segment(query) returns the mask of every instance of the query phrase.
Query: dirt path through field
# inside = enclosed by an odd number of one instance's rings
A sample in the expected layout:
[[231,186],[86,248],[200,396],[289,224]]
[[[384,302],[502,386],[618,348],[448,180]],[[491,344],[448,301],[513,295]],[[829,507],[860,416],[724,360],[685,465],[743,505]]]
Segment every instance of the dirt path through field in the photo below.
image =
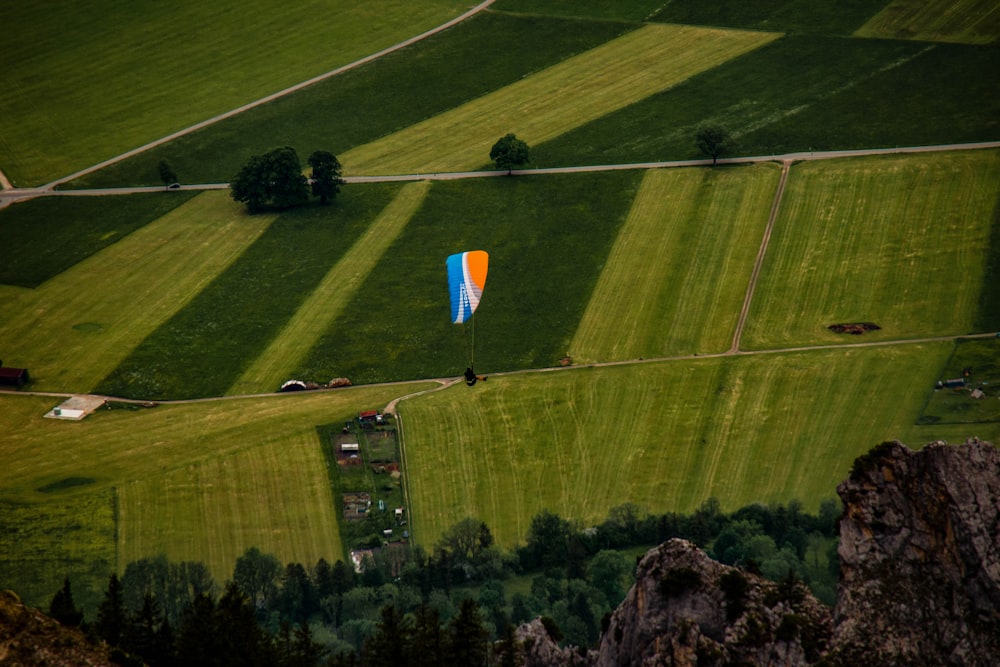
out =
[[755,261],[747,291],[733,338],[731,348],[725,353],[731,355],[738,352],[742,334],[748,315],[752,300],[759,277],[760,271],[769,243],[776,218],[779,211],[791,164],[791,160],[784,160],[782,165],[781,173],[765,230]]

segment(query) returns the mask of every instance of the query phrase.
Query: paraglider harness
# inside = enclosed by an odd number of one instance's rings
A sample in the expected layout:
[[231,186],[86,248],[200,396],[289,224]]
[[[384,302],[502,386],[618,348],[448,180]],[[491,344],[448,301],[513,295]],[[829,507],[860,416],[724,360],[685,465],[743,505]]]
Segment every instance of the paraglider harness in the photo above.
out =
[[472,367],[467,367],[464,373],[465,381],[467,385],[471,387],[471,386],[475,385],[478,380],[486,381],[488,376],[476,375]]

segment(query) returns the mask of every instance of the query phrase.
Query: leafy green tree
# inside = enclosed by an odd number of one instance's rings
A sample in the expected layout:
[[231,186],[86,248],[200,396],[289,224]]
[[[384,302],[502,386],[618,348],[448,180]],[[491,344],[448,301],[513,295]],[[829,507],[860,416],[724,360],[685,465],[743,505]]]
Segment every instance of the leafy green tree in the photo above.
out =
[[313,195],[320,198],[320,203],[325,205],[338,195],[340,188],[344,183],[342,177],[342,168],[339,161],[333,154],[326,151],[315,151],[308,157],[308,163],[312,168],[310,181]]
[[252,156],[248,162],[233,178],[230,184],[232,198],[236,201],[246,204],[250,213],[256,213],[267,207],[283,209],[301,205],[307,201],[309,194],[308,181],[302,173],[301,164],[294,148],[288,146],[275,149],[263,155]]
[[546,510],[544,510],[532,519],[529,529],[526,544],[521,550],[521,564],[526,569],[561,567],[565,566],[568,556],[568,543],[572,530],[569,523],[557,515]]
[[710,123],[706,123],[698,126],[695,135],[695,142],[700,151],[712,158],[714,166],[718,158],[728,153],[732,150],[732,139],[728,131],[720,125]]
[[286,566],[281,582],[281,587],[276,599],[276,607],[283,617],[296,623],[302,623],[319,610],[319,599],[313,582],[306,572],[304,567],[298,563],[291,563]]
[[515,167],[522,166],[530,162],[530,150],[527,143],[519,139],[512,133],[508,133],[497,141],[490,150],[490,159],[494,162],[498,169],[507,170],[509,175]]
[[56,620],[61,624],[68,627],[76,627],[80,625],[83,620],[83,614],[75,605],[71,589],[70,581],[67,576],[64,580],[63,588],[55,594],[50,603],[49,608],[49,616]]
[[169,163],[165,160],[159,160],[158,167],[159,176],[165,187],[168,187],[178,181],[177,175],[174,171]]
[[268,604],[274,597],[277,591],[277,583],[282,571],[281,563],[274,555],[262,553],[257,547],[252,547],[236,560],[232,581],[244,594],[248,596],[252,605],[256,609],[260,609]]
[[589,583],[604,594],[610,607],[616,606],[625,598],[626,590],[624,583],[626,576],[632,571],[632,567],[627,558],[618,551],[608,550],[602,550],[593,556],[588,566]]

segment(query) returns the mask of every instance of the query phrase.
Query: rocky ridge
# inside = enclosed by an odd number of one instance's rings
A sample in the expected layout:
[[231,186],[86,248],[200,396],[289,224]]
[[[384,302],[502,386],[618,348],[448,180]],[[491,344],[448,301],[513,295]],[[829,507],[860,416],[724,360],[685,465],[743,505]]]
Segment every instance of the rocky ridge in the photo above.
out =
[[586,652],[558,647],[538,620],[518,628],[526,667],[569,667],[774,665],[778,666],[928,665],[996,666],[1000,652],[1000,451],[990,443],[971,440],[960,446],[936,441],[915,452],[899,442],[883,443],[855,461],[850,477],[837,488],[846,510],[840,524],[841,579],[834,610],[820,604],[801,584],[772,582],[711,560],[693,544],[673,539],[648,552],[638,564],[635,584],[613,615],[597,649]]

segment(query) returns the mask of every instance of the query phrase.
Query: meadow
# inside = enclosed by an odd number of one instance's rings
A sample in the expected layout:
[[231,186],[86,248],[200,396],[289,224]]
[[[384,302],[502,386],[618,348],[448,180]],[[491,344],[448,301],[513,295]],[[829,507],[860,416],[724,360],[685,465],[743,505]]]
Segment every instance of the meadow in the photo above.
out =
[[4,427],[0,443],[7,464],[0,488],[4,533],[23,537],[0,542],[0,581],[19,590],[33,604],[44,605],[66,576],[72,576],[74,593],[97,600],[111,572],[121,572],[129,561],[164,553],[173,561],[194,560],[205,562],[219,583],[229,578],[235,560],[252,544],[287,561],[314,563],[319,558],[344,558],[329,476],[315,425],[350,419],[360,409],[382,408],[394,397],[432,387],[431,383],[350,388],[327,392],[138,408],[115,402],[78,423],[46,419],[41,416],[62,399],[42,396],[1,395],[0,406]]
[[387,1],[360,4],[344,0],[300,3],[277,10],[267,1],[202,3],[189,0],[149,5],[139,12],[131,4],[109,1],[72,5],[51,0],[7,7],[4,15],[5,39],[0,42],[0,86],[5,92],[0,101],[0,165],[15,185],[26,186],[45,183],[333,69],[394,44],[455,17],[468,6],[455,0]]
[[[810,511],[832,495],[855,457],[886,438],[918,446],[932,440],[1000,439],[995,396],[970,408],[933,388],[939,379],[971,364],[990,383],[1000,339],[952,340],[1000,329],[997,150],[794,163],[739,351],[729,349],[778,179],[778,164],[665,171],[645,170],[413,183],[349,184],[333,205],[249,216],[223,192],[38,199],[0,210],[0,338],[4,363],[30,368],[36,391],[93,391],[140,398],[230,397],[143,409],[118,403],[76,424],[41,418],[61,397],[0,395],[0,451],[8,465],[0,490],[4,531],[27,538],[0,544],[0,580],[43,606],[69,573],[84,600],[96,601],[109,573],[144,555],[201,560],[221,582],[249,545],[303,563],[343,557],[344,545],[321,428],[406,395],[400,405],[412,535],[425,548],[464,515],[484,519],[503,547],[522,541],[532,516],[543,508],[585,525],[629,501],[655,511],[690,511],[712,495],[729,511],[745,503],[801,500]],[[183,182],[224,181],[251,155],[282,145],[335,151],[349,172],[482,167],[495,137],[514,128],[532,143],[533,167],[694,157],[693,127],[705,119],[731,126],[740,154],[996,139],[1000,114],[995,46],[849,37],[880,9],[851,1],[834,17],[799,0],[743,2],[722,22],[705,3],[673,2],[641,26],[661,4],[501,0],[494,9],[426,41],[81,179],[74,186],[157,182],[156,160],[167,157]],[[374,38],[352,20],[372,8],[351,8],[336,21],[278,25],[268,65],[209,58],[219,67],[174,67],[154,97],[141,85],[125,105],[96,84],[78,89],[89,100],[52,137],[59,150],[28,141],[73,105],[56,96],[47,115],[35,111],[46,88],[28,87],[0,103],[0,165],[21,184],[63,175],[226,107],[305,77],[463,9],[453,2],[381,4],[388,18]],[[491,252],[491,272],[475,329],[449,324],[443,258],[471,247]],[[117,5],[104,30],[85,31],[93,19],[57,31],[28,66],[0,73],[0,82],[83,61],[127,23]],[[216,35],[220,52],[237,54],[261,23],[226,20],[227,5],[182,6],[149,16],[149,31],[196,19],[233,29]],[[326,392],[234,398],[234,394],[273,392],[284,378],[324,381],[341,375],[369,386]],[[108,83],[123,88],[140,72],[133,47],[107,54]],[[472,355],[489,382],[449,387],[413,379],[458,376]],[[860,339],[831,335],[827,323],[873,320],[884,328]],[[312,63],[321,31],[342,29],[346,40]],[[0,46],[0,53],[28,58],[27,40]],[[96,133],[124,112],[135,127]],[[169,43],[154,42],[148,60],[154,67]],[[55,20],[18,8],[41,29]],[[235,68],[258,81],[234,83]],[[263,3],[244,7],[258,21]]]
[[[812,351],[656,362],[597,368],[561,369],[539,374],[496,376],[471,390],[461,385],[402,404],[414,530],[423,544],[433,544],[441,532],[465,515],[485,520],[499,543],[508,547],[524,540],[532,516],[545,509],[586,525],[602,521],[608,508],[631,502],[655,512],[691,512],[707,497],[717,497],[726,511],[751,503],[802,500],[807,511],[816,511],[822,499],[835,497],[836,485],[846,477],[855,458],[883,440],[898,439],[915,447],[936,439],[962,440],[970,434],[964,425],[915,426],[915,421],[953,346],[949,342],[864,349]],[[978,436],[997,440],[1000,423],[976,424]]]
[[993,151],[927,155],[917,160],[887,157],[800,164],[792,170],[744,335],[745,349],[842,342],[845,337],[826,328],[837,323],[873,322],[882,329],[866,334],[866,339],[881,340],[975,333],[988,258],[993,211],[1000,196],[1000,154]]
[[996,42],[1000,33],[1000,8],[990,0],[962,0],[958,2],[947,0],[893,0],[856,31],[859,36],[915,39],[920,40],[988,44]]

